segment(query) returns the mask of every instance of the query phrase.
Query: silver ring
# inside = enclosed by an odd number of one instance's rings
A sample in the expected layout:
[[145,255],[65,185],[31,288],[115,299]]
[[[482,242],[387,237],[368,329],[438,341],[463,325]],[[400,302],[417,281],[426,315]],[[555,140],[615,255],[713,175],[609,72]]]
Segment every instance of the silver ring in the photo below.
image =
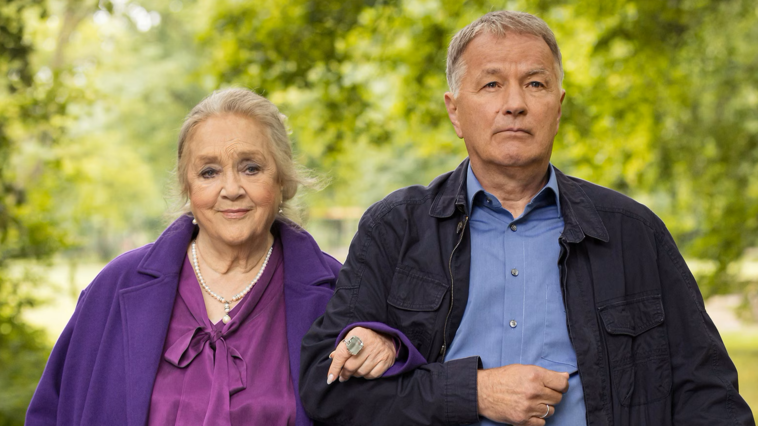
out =
[[550,411],[550,405],[546,404],[547,410],[545,414],[540,417],[542,419],[544,419],[549,415]]
[[364,344],[361,339],[357,336],[351,336],[349,339],[343,340],[349,353],[354,356],[358,354],[361,350],[363,348]]

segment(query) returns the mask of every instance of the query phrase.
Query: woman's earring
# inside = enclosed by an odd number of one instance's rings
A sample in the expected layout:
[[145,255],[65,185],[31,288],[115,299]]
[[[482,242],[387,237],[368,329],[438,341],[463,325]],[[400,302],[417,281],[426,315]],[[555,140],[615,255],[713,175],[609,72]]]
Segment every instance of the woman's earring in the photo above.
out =
[[280,206],[278,210],[278,213],[281,214],[283,213],[283,210],[281,206]]
[[195,225],[199,224],[198,223],[196,218],[193,218],[192,220],[192,224]]

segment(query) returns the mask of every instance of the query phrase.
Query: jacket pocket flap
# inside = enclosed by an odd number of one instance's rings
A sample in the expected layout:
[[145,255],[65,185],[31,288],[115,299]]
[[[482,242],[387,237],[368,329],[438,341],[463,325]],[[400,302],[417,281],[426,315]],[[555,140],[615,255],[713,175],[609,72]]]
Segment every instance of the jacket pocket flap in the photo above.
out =
[[401,309],[413,311],[432,311],[437,309],[440,305],[448,286],[434,277],[419,271],[408,268],[398,267],[394,276],[387,302],[391,305]]
[[598,308],[607,332],[611,334],[620,334],[629,335],[634,337],[663,323],[664,318],[664,314],[662,302],[660,294],[641,298],[636,298],[612,303]]

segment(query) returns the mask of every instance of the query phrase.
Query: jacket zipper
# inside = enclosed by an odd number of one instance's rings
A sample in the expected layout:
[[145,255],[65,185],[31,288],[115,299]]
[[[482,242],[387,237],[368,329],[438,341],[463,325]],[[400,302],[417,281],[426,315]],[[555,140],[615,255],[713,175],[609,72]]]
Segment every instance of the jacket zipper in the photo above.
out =
[[568,259],[570,251],[567,242],[562,236],[559,240],[561,247],[561,253],[559,259],[560,275],[562,291],[562,297],[564,305],[566,309],[566,316],[567,328],[569,335],[570,340],[572,339],[571,332],[570,323],[568,319],[569,314],[568,310],[567,297],[567,275],[566,266]]
[[454,277],[452,269],[452,263],[454,254],[461,243],[464,236],[468,218],[466,215],[460,227],[461,222],[459,222],[458,230],[460,234],[459,240],[452,250],[449,260],[449,271],[451,279],[451,284],[450,288],[451,292],[451,300],[448,312],[446,316],[443,328],[443,344],[440,350],[440,354],[444,360],[447,348],[447,341],[446,336],[447,325],[453,308],[454,298]]

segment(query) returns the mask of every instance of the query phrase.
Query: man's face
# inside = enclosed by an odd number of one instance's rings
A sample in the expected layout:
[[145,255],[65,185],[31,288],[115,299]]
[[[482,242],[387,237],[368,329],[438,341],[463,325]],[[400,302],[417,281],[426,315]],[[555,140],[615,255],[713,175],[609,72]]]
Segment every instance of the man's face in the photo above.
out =
[[458,136],[464,139],[474,170],[486,170],[495,167],[547,167],[561,116],[561,106],[565,93],[560,86],[558,69],[550,49],[542,37],[508,32],[504,38],[487,33],[476,36],[467,46],[461,58],[467,67],[460,82],[457,98],[450,91],[444,95],[449,116]]

